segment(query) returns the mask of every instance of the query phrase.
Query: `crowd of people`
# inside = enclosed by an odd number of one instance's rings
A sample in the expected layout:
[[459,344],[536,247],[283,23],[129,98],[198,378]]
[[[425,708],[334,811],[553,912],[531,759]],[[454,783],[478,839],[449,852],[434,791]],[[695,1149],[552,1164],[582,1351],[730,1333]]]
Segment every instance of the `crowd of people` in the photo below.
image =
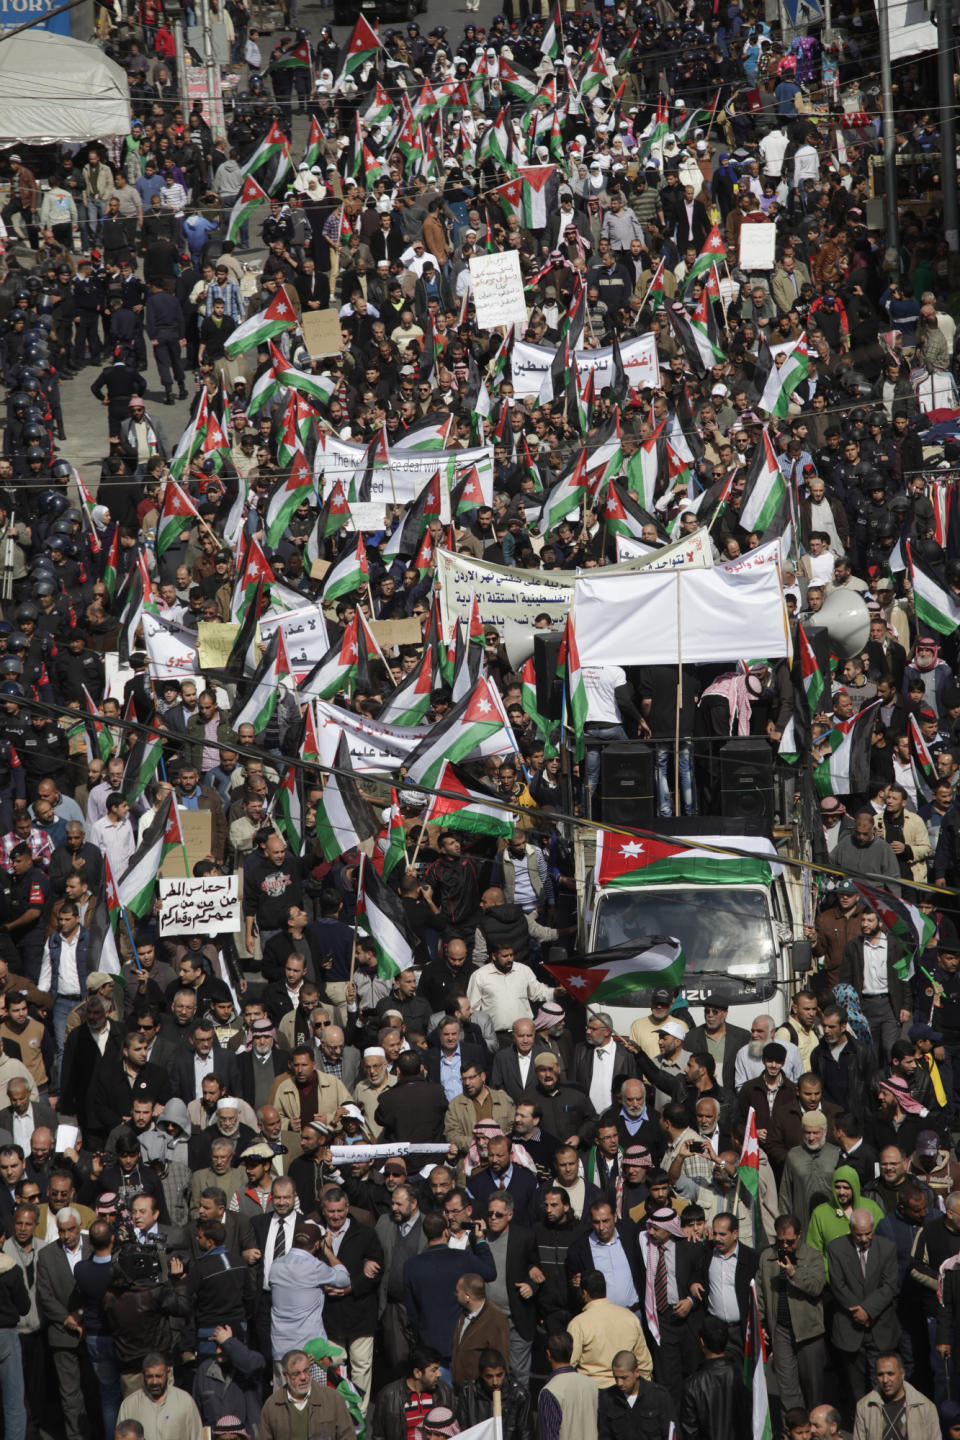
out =
[[[347,47],[301,28],[294,0],[270,49],[240,0],[219,8],[231,54],[225,134],[177,91],[174,36],[160,3],[100,8],[100,40],[130,76],[130,134],[10,154],[0,358],[9,401],[0,470],[0,1382],[6,1439],[448,1440],[499,1415],[504,1440],[812,1440],[959,1440],[960,1288],[960,807],[960,520],[955,499],[957,258],[943,239],[940,141],[927,66],[896,65],[900,252],[887,251],[872,169],[882,149],[875,16],[835,5],[831,35],[781,33],[751,4],[509,8],[488,24],[355,26]],[[770,1015],[706,990],[698,1024],[681,986],[655,987],[627,1020],[577,1003],[548,970],[550,946],[583,956],[589,905],[573,855],[577,825],[607,820],[601,753],[611,741],[655,747],[656,802],[633,821],[719,815],[725,804],[715,745],[752,735],[811,825],[806,927],[815,965]],[[731,657],[722,667],[577,666],[572,623],[563,625],[563,728],[539,657],[522,665],[474,594],[457,615],[440,606],[437,550],[532,581],[619,563],[624,537],[648,554],[694,534],[715,564],[776,550],[797,661]],[[198,880],[238,879],[230,930],[165,925],[157,869],[168,850]],[[75,473],[61,387],[87,386],[107,411],[107,452],[88,492]],[[471,260],[518,255],[527,324],[480,325]],[[856,645],[808,661],[818,614],[852,595],[864,618]],[[406,503],[395,503],[391,458],[442,449],[440,468]],[[279,637],[290,611],[321,628],[323,656],[290,665]],[[551,366],[537,395],[521,382],[518,343],[549,350]],[[340,348],[311,355],[306,316],[336,311]],[[842,787],[829,760],[866,723],[866,744]],[[637,380],[621,351],[652,335],[656,370]],[[610,382],[595,389],[577,355],[608,353]],[[180,436],[153,412],[190,399]]]

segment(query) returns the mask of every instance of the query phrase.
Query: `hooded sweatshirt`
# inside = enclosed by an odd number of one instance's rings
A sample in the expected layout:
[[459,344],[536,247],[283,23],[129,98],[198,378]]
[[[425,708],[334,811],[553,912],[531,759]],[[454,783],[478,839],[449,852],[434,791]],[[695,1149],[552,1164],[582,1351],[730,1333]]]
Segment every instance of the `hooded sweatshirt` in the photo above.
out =
[[877,1225],[884,1217],[884,1212],[873,1200],[861,1198],[860,1179],[856,1171],[851,1166],[840,1166],[835,1170],[833,1178],[833,1203],[822,1203],[814,1209],[809,1222],[805,1242],[822,1254],[828,1270],[827,1247],[832,1241],[850,1232],[849,1219],[837,1197],[836,1183],[845,1181],[852,1189],[851,1209],[865,1209],[872,1215]]

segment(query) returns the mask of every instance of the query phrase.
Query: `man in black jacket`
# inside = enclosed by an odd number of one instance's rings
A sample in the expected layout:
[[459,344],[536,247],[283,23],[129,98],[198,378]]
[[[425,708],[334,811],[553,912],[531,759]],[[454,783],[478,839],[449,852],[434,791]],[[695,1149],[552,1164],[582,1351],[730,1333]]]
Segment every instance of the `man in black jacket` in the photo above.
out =
[[469,1381],[460,1389],[456,1412],[462,1431],[491,1419],[493,1414],[494,1396],[499,1392],[502,1435],[504,1440],[533,1440],[534,1428],[527,1381],[520,1381],[512,1374],[507,1374],[505,1358],[497,1349],[489,1348],[481,1352],[478,1359],[479,1373],[477,1379]]
[[743,1384],[742,1377],[736,1366],[726,1353],[726,1325],[708,1315],[703,1321],[699,1342],[703,1358],[700,1367],[685,1385],[680,1413],[680,1430],[685,1440],[739,1440],[750,1424],[750,1393]]
[[251,856],[244,868],[244,897],[245,939],[248,953],[253,953],[255,924],[259,931],[261,948],[283,928],[287,921],[290,905],[302,905],[302,867],[300,861],[289,851],[280,835],[272,831],[258,854]]
[[103,1142],[114,1126],[130,1113],[134,1094],[149,1094],[155,1103],[165,1104],[172,1094],[167,1072],[146,1061],[147,1040],[140,1032],[132,1032],[126,1037],[121,1058],[104,1059],[97,1069],[90,1087],[87,1111],[89,1132],[85,1137],[87,1144]]
[[[190,1266],[184,1291],[191,1302],[193,1322],[196,1330],[198,1354],[211,1354],[216,1351],[211,1332],[219,1325],[229,1325],[234,1335],[245,1338],[257,1297],[256,1269],[247,1264],[241,1255],[227,1251],[225,1225],[215,1220],[205,1220],[198,1227],[195,1241],[202,1255]],[[170,1274],[176,1285],[178,1277]]]
[[851,985],[856,991],[881,1064],[889,1058],[892,1046],[899,1036],[901,1025],[912,1019],[910,987],[901,977],[897,967],[905,955],[905,946],[882,928],[878,916],[871,910],[864,910],[860,917],[861,936],[845,944],[840,962],[839,983]]
[[383,1262],[383,1251],[374,1229],[349,1216],[349,1201],[344,1189],[331,1185],[324,1193],[321,1207],[328,1237],[340,1263],[350,1274],[349,1289],[327,1287],[324,1311],[324,1323],[328,1336],[348,1350],[352,1380],[360,1396],[361,1409],[365,1413],[369,1402],[373,1367],[374,1339],[377,1329],[379,1278]]
[[615,1385],[600,1391],[598,1411],[598,1440],[658,1440],[667,1440],[676,1417],[674,1406],[668,1391],[662,1386],[641,1377],[636,1356],[629,1349],[616,1354],[611,1362]]

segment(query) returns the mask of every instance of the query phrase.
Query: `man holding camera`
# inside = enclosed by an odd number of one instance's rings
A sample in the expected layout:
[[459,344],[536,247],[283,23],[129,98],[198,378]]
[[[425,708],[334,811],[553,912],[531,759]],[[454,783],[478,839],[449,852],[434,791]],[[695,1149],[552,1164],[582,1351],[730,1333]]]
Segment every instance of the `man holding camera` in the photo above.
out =
[[800,1221],[794,1215],[780,1215],[775,1224],[775,1245],[761,1252],[756,1278],[759,1312],[767,1347],[770,1352],[784,1410],[795,1408],[810,1409],[822,1392],[822,1377],[826,1361],[822,1294],[826,1286],[826,1273],[822,1255],[802,1240]]

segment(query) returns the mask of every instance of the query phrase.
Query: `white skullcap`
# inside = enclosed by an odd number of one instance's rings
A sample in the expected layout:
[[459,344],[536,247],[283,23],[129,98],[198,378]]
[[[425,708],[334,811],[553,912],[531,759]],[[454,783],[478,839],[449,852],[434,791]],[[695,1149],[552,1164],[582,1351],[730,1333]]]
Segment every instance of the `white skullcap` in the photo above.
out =
[[228,1096],[223,1096],[217,1103],[216,1108],[217,1112],[226,1109],[239,1110],[239,1102],[236,1098]]
[[363,1058],[371,1057],[370,1056],[386,1058],[385,1050],[381,1047],[369,1047],[363,1050]]

